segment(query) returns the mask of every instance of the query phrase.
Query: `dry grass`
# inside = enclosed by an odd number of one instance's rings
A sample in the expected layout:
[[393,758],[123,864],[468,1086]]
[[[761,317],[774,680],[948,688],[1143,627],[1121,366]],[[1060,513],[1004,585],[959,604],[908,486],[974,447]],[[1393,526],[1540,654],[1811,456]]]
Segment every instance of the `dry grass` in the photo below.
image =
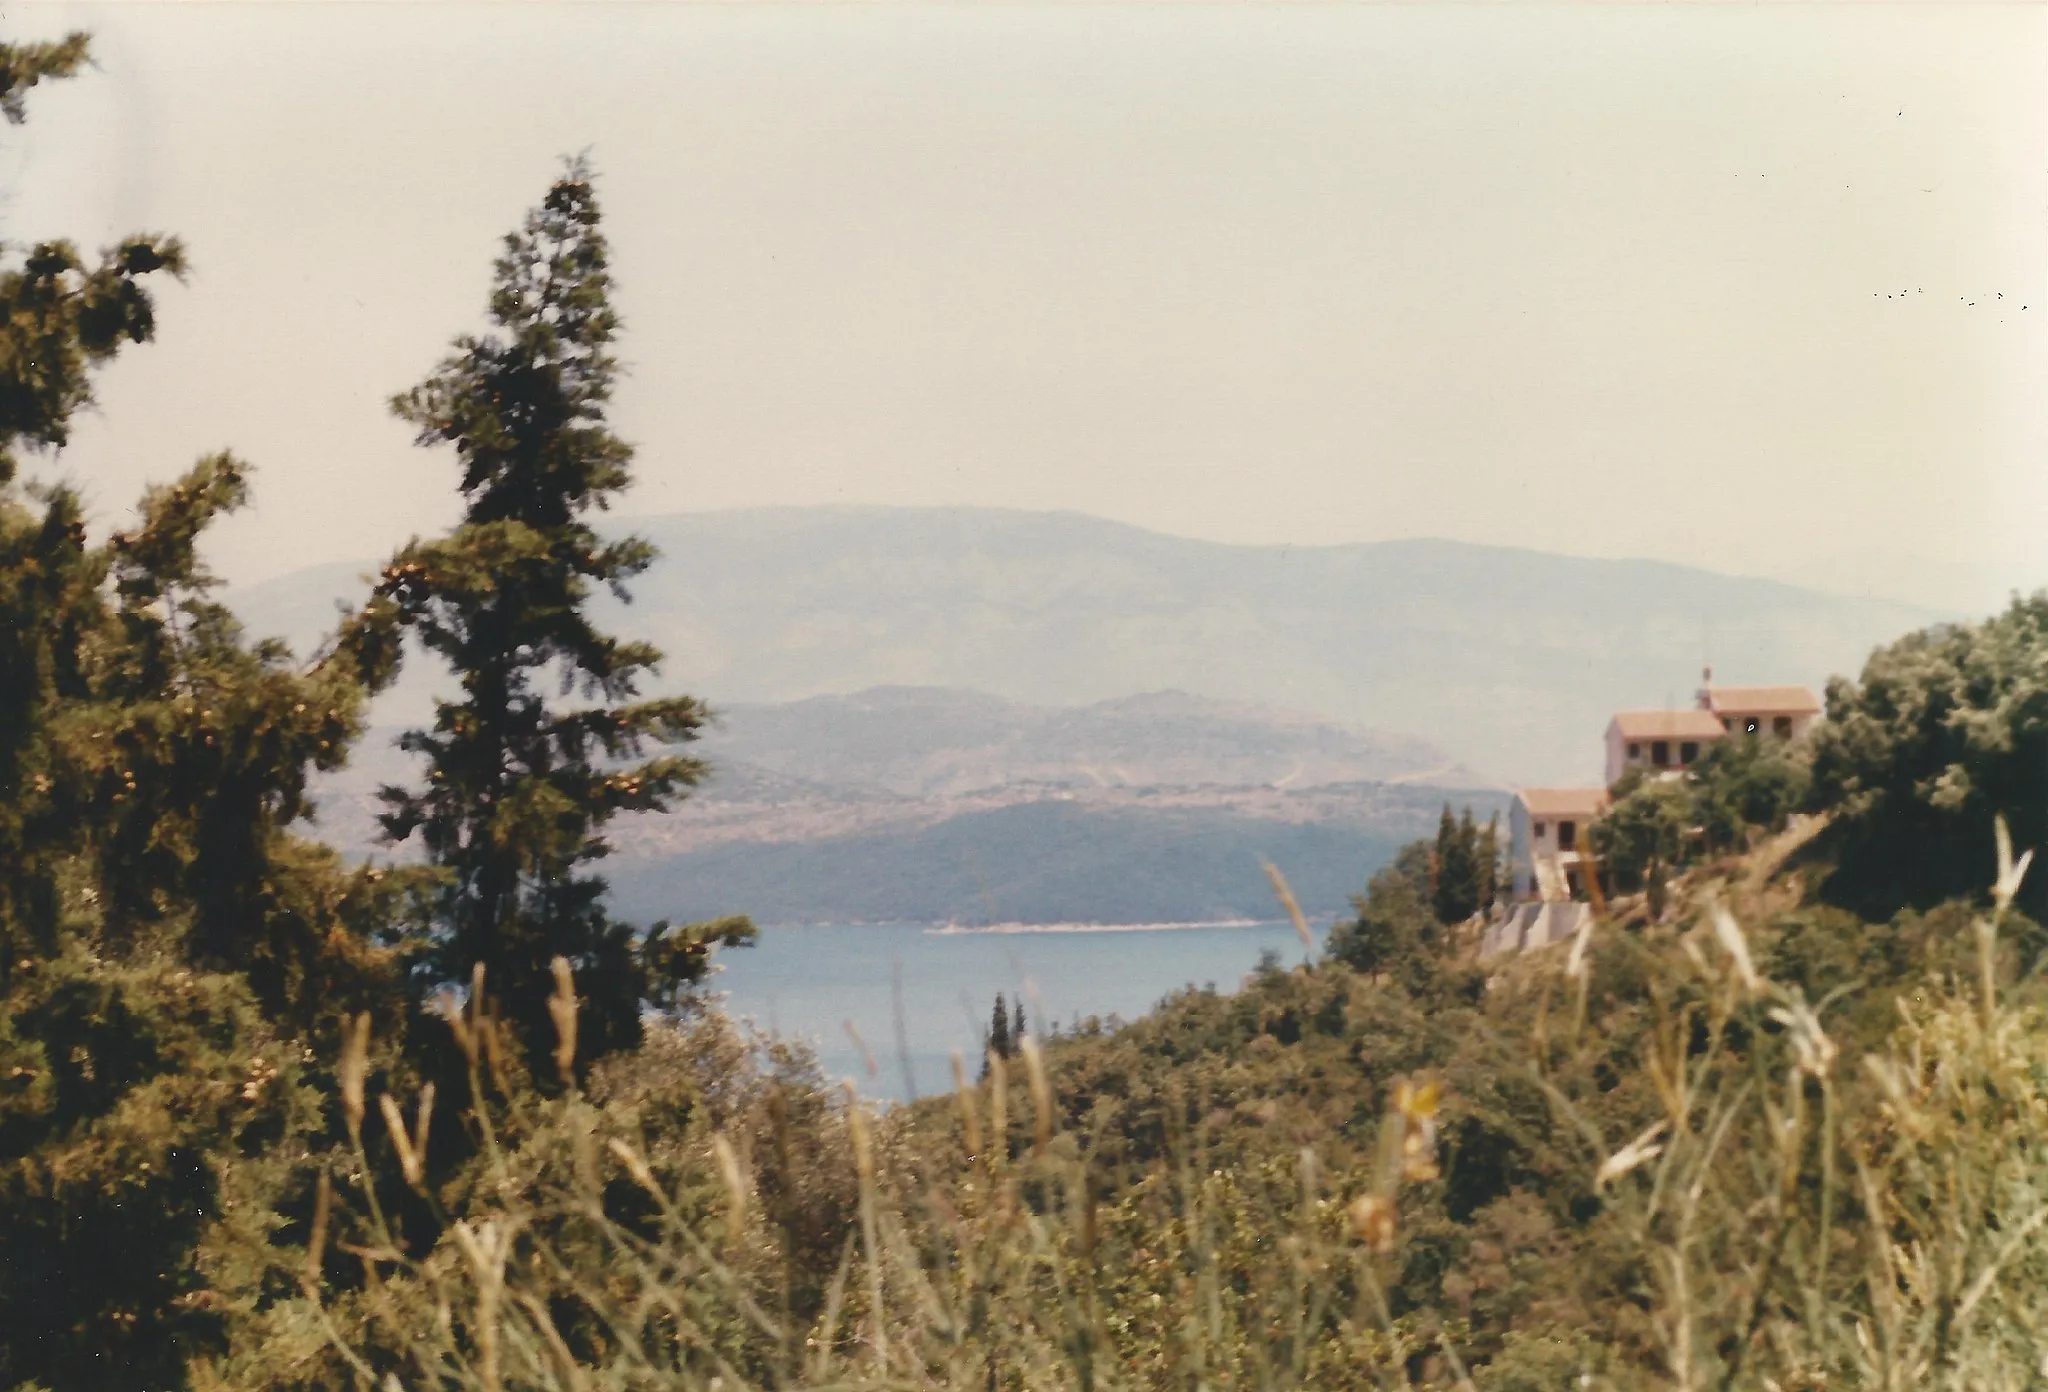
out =
[[[465,1112],[481,1147],[480,1177],[454,1194],[423,1182],[430,1097],[379,1098],[402,1179],[438,1215],[440,1240],[409,1255],[374,1186],[362,1137],[359,1033],[342,1062],[354,1168],[323,1181],[314,1248],[348,1230],[366,1277],[343,1292],[323,1285],[320,1252],[307,1265],[304,1301],[318,1315],[339,1371],[364,1389],[1131,1388],[1533,1387],[1498,1368],[1467,1369],[1456,1325],[1394,1312],[1403,1186],[1435,1177],[1437,1086],[1425,1078],[1394,1087],[1369,1174],[1325,1175],[1315,1148],[1302,1149],[1290,1172],[1228,1173],[1207,1165],[1199,1135],[1175,1138],[1176,1165],[1147,1181],[1161,1202],[1110,1211],[1097,1191],[1088,1139],[1062,1127],[1053,1061],[1027,1040],[1021,1076],[992,1056],[981,1083],[956,1065],[957,1151],[906,1157],[897,1120],[850,1097],[827,1124],[839,1128],[857,1191],[856,1214],[814,1316],[797,1317],[786,1299],[791,1245],[755,1189],[753,1139],[721,1131],[698,1135],[682,1161],[649,1157],[630,1113],[574,1092],[514,1115],[492,1081],[498,1026],[479,991],[448,1020],[471,1074]],[[1981,971],[1904,1001],[1892,1046],[1867,1058],[1846,1059],[1825,1025],[1829,1001],[1810,1002],[1757,967],[1748,934],[1733,912],[1695,902],[1700,923],[1679,942],[1685,1003],[1672,1006],[1641,1064],[1663,1115],[1640,1134],[1608,1137],[1547,1062],[1579,1024],[1540,1030],[1530,1054],[1560,1117],[1583,1136],[1587,1180],[1654,1277],[1649,1315],[1657,1351],[1652,1366],[1588,1357],[1575,1380],[1582,1388],[2029,1388],[2048,1378],[2048,1021],[1999,1000],[1992,967],[2000,927],[2026,866],[2005,851],[1993,905],[1975,930]],[[1585,951],[1579,971],[1546,966],[1584,1020]],[[564,983],[555,1015],[567,1049],[575,1037],[573,990]],[[1155,1215],[1151,1230],[1131,1231],[1133,1214]]]

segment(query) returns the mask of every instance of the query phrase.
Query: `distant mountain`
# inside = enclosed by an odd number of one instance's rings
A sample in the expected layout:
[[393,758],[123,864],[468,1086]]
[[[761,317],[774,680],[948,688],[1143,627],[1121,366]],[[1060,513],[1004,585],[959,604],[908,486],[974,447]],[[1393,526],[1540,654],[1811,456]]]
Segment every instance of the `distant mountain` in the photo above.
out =
[[[691,919],[744,911],[764,922],[1202,921],[1271,916],[1277,911],[1262,861],[1280,865],[1309,913],[1334,915],[1402,842],[1431,832],[1446,800],[1487,817],[1503,800],[1428,746],[1269,708],[1162,692],[1075,709],[1046,708],[952,689],[887,688],[784,704],[735,704],[693,749],[713,766],[707,783],[669,815],[623,817],[610,834],[617,853],[604,867],[619,906],[635,919]],[[417,776],[385,727],[369,733],[345,768],[315,789],[321,834],[352,852],[378,854],[375,788]]]
[[[1170,688],[1224,701],[1267,703],[1422,740],[1496,780],[1549,782],[1597,777],[1601,729],[1614,708],[1687,700],[1707,651],[1722,682],[1810,682],[1858,669],[1872,646],[1938,617],[1924,610],[1647,561],[1605,561],[1431,540],[1320,547],[1234,546],[1171,537],[1080,515],[962,509],[793,508],[664,516],[625,523],[659,546],[664,559],[636,584],[632,610],[609,618],[668,652],[667,680],[719,703],[780,702],[891,685],[960,687],[1018,701],[1072,707]],[[254,629],[305,644],[331,625],[334,598],[357,592],[367,564],[320,567],[229,596]],[[380,718],[409,719],[424,703],[418,683]]]
[[980,693],[941,688],[884,687],[847,696],[821,696],[786,704],[734,704],[701,742],[706,757],[825,783],[867,785],[907,795],[957,794],[1018,783],[1107,787],[1230,785],[1300,787],[1359,781],[1426,781],[1472,787],[1482,780],[1424,741],[1352,727],[1252,703],[1218,701],[1178,692],[1152,692],[1070,709],[1038,706]]

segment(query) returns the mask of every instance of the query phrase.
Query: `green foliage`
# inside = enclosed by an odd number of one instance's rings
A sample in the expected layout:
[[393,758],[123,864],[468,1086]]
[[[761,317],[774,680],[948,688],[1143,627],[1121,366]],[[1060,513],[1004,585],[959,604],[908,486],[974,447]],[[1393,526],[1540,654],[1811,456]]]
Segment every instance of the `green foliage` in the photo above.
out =
[[[93,546],[74,491],[21,483],[18,451],[63,445],[73,413],[92,402],[91,373],[126,345],[149,340],[155,322],[145,277],[183,265],[176,242],[138,236],[89,266],[64,242],[41,243],[0,274],[0,1100],[0,1387],[31,1380],[59,1391],[183,1386],[187,1359],[224,1338],[232,1312],[266,1299],[262,1274],[285,1173],[319,1130],[312,1094],[300,1085],[306,1040],[331,1029],[341,1011],[387,1001],[396,976],[370,936],[392,917],[407,878],[356,868],[293,834],[312,772],[336,767],[360,725],[361,691],[342,671],[297,667],[279,644],[249,644],[212,590],[197,547],[208,524],[247,501],[246,466],[220,454],[144,497],[136,526]],[[56,46],[0,46],[0,112],[18,121],[26,88],[77,69],[87,52],[77,36]]]
[[1434,848],[1431,903],[1439,922],[1448,925],[1465,921],[1481,908],[1486,890],[1485,857],[1468,806],[1461,821],[1455,820],[1447,802],[1443,808]]
[[60,41],[22,44],[0,44],[0,113],[10,125],[19,125],[26,119],[25,98],[27,91],[43,80],[69,78],[89,60],[89,37],[81,32],[73,32]]
[[186,1358],[222,1341],[231,1310],[263,1294],[214,1233],[224,1208],[248,1218],[264,1212],[268,1154],[302,1147],[318,1113],[295,1045],[276,1037],[237,977],[187,970],[172,960],[111,964],[76,946],[20,973],[0,1023],[0,1326],[0,1385],[33,1378],[53,1388],[163,1388],[183,1385]]
[[[1986,879],[1993,816],[2004,812],[2020,846],[2041,846],[2048,837],[2048,594],[2038,594],[1983,622],[1934,628],[1907,636],[1873,654],[1858,679],[1829,683],[1829,718],[1815,736],[1812,803],[1832,813],[1830,836],[1839,860],[1830,895],[1871,916],[1886,916],[1904,904],[1922,908],[1978,889]],[[2048,902],[2048,881],[2031,887],[2027,904],[2037,919]]]
[[1615,786],[1612,804],[1590,829],[1589,839],[1602,864],[1621,890],[1646,889],[1653,917],[1661,917],[1667,877],[1690,858],[1698,802],[1693,787],[1685,781],[1643,776],[1633,769]]
[[[177,240],[152,234],[131,236],[89,264],[72,243],[60,239],[35,243],[16,263],[0,268],[0,486],[14,479],[19,467],[18,448],[48,449],[68,442],[71,416],[93,402],[90,371],[112,359],[125,345],[147,342],[154,334],[154,305],[143,278],[160,271],[181,277],[185,258]],[[43,80],[69,77],[89,59],[86,36],[75,33],[54,44],[0,44],[0,112],[11,125],[24,121],[26,92]]]
[[[1881,933],[1832,909],[1786,908],[1735,881],[1674,886],[1673,928],[1602,929],[1587,952],[1522,957],[1481,997],[1423,999],[1335,964],[1257,973],[1235,997],[1190,991],[1114,1033],[1091,1025],[991,1070],[981,1084],[880,1116],[829,1106],[815,1083],[768,1086],[713,1020],[656,1038],[669,1060],[651,1072],[636,1053],[603,1064],[588,1096],[549,1100],[520,1123],[491,1184],[437,1190],[452,1219],[434,1250],[405,1255],[379,1236],[363,1177],[389,1161],[366,1152],[346,1178],[335,1226],[383,1272],[374,1305],[329,1267],[320,1298],[341,1348],[326,1376],[369,1388],[387,1372],[445,1387],[586,1385],[1099,1388],[1187,1386],[1551,1388],[2028,1386],[2044,1319],[2039,1079],[2048,1076],[2048,1017],[2014,993],[1992,924],[1930,924],[1886,967]],[[766,1157],[798,1144],[817,1160],[804,1189],[826,1199],[800,1240],[783,1227]],[[1848,969],[1873,970],[1892,1021],[1865,1027],[1805,987]],[[1975,985],[1923,987],[1901,1024],[1896,991],[1950,960],[1974,967]],[[1708,899],[1739,900],[1748,929],[1708,911]],[[798,1113],[748,1109],[776,1095],[803,1099]],[[1839,1066],[1867,1041],[1871,1064]],[[783,1294],[808,1269],[802,1301]]]
[[[1355,918],[1334,928],[1324,948],[1329,958],[1361,973],[1399,983],[1408,992],[1422,999],[1471,994],[1481,981],[1461,959],[1435,906],[1440,863],[1433,843],[1419,840],[1406,846],[1372,878],[1364,895],[1354,900]],[[1453,838],[1461,837],[1456,823],[1450,823]]]
[[1754,836],[1782,832],[1809,797],[1811,752],[1807,747],[1778,739],[1755,736],[1714,741],[1688,772],[1686,782],[1693,795],[1694,814],[1706,847],[1717,852],[1746,850]]
[[[429,1157],[369,1125],[329,1170],[329,1197],[303,1235],[309,1246],[298,1289],[240,1327],[232,1349],[207,1363],[209,1381],[238,1388],[381,1387],[389,1374],[406,1386],[499,1387],[604,1385],[695,1386],[722,1375],[728,1386],[791,1385],[805,1355],[775,1333],[840,1316],[846,1239],[857,1218],[859,1178],[848,1115],[829,1098],[808,1054],[744,1035],[720,1014],[693,1009],[652,1024],[641,1047],[594,1062],[581,1088],[542,1098],[501,1042],[506,1026],[471,1003],[450,1018],[468,1069],[464,1130],[481,1143],[474,1165],[437,1184]],[[403,1218],[407,1207],[430,1210],[436,1224],[421,1238]],[[402,1109],[408,1124],[432,1106],[424,1093]]]
[[1604,1372],[1609,1360],[1595,1338],[1584,1329],[1546,1327],[1508,1332],[1499,1353],[1476,1371],[1474,1382],[1480,1392],[1556,1392],[1592,1385],[1614,1385],[1603,1377],[1597,1384],[1592,1378]]
[[110,360],[126,344],[147,342],[154,333],[154,305],[140,278],[159,271],[183,274],[183,250],[175,240],[146,234],[131,238],[90,263],[66,240],[37,243],[18,264],[0,271],[0,314],[4,314],[4,332],[0,332],[0,435],[10,443],[0,450],[0,483],[11,479],[19,469],[18,443],[37,448],[60,447],[68,441],[70,417],[93,402],[88,370]]
[[261,1244],[278,1168],[265,1152],[304,1146],[311,1111],[296,1084],[303,1038],[331,1029],[340,1011],[387,1000],[395,975],[369,938],[392,914],[406,879],[343,866],[332,852],[292,835],[312,770],[335,767],[359,724],[360,692],[331,671],[295,669],[275,645],[247,646],[227,612],[211,602],[195,544],[208,521],[244,499],[242,467],[220,456],[146,498],[137,528],[90,547],[69,492],[49,490],[38,508],[0,492],[0,589],[11,620],[0,702],[23,716],[0,735],[0,856],[9,868],[0,891],[0,1285],[0,1386],[30,1376],[54,1388],[178,1386],[186,1357],[218,1337],[233,1301],[258,1298],[246,1259],[210,1254],[224,1208],[235,1207],[241,1236]]
[[1430,846],[1417,841],[1403,848],[1393,861],[1374,875],[1365,894],[1355,902],[1356,916],[1352,922],[1338,924],[1327,939],[1326,952],[1332,958],[1357,971],[1371,975],[1415,970],[1430,958],[1438,927],[1425,895],[1428,882]]
[[[552,1077],[553,1031],[545,1003],[553,959],[570,961],[583,994],[578,1050],[586,1060],[639,1042],[643,1004],[667,999],[703,973],[712,942],[743,943],[752,930],[739,921],[676,938],[658,924],[645,946],[604,907],[605,882],[583,868],[609,852],[601,831],[619,813],[663,811],[701,778],[702,764],[670,753],[635,763],[647,745],[694,739],[706,711],[690,697],[632,700],[661,657],[654,647],[601,634],[586,613],[597,586],[624,597],[626,582],[652,563],[653,549],[639,539],[601,540],[588,519],[629,484],[630,449],[604,422],[616,369],[607,248],[588,171],[574,163],[504,246],[489,306],[496,334],[463,338],[430,378],[393,402],[422,445],[453,445],[461,467],[462,523],[448,537],[405,546],[385,568],[369,605],[343,635],[340,647],[370,681],[389,679],[403,632],[447,663],[461,682],[461,699],[440,702],[434,729],[406,732],[401,746],[426,758],[424,786],[386,789],[385,831],[396,842],[416,835],[445,877],[433,907],[434,931],[418,962],[423,985],[466,983],[481,964],[538,1076]],[[601,702],[565,711],[549,704],[548,684]]]
[[987,1042],[987,1050],[997,1058],[1009,1058],[1014,1056],[1016,1051],[1009,1009],[1002,993],[998,993],[992,1009]]
[[1782,832],[1809,792],[1808,751],[1775,738],[1749,736],[1717,741],[1680,778],[1659,777],[1633,767],[1614,785],[1610,807],[1589,831],[1592,848],[1617,892],[1645,891],[1652,917],[1662,916],[1669,877],[1712,855],[1746,850],[1758,836]]

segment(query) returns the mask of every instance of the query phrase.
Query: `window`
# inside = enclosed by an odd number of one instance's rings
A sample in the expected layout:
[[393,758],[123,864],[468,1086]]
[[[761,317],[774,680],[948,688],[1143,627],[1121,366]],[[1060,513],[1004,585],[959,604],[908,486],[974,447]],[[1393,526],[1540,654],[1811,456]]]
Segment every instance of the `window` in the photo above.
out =
[[1576,871],[1567,871],[1566,876],[1566,886],[1568,895],[1575,900],[1581,897],[1583,891],[1580,878]]
[[1627,746],[1627,758],[1632,761],[1640,760],[1641,755],[1641,747],[1639,743],[1629,743]]
[[1773,733],[1781,738],[1790,738],[1792,734],[1792,719],[1788,716],[1778,716],[1773,719]]
[[1700,745],[1696,742],[1683,742],[1680,747],[1680,765],[1689,765],[1698,758]]
[[1541,840],[1546,838],[1547,828],[1547,824],[1540,820],[1533,823],[1533,835],[1535,839]]
[[1744,732],[1750,735],[1754,735],[1759,732],[1761,723],[1759,717],[1750,717],[1745,720],[1745,727]]
[[1558,825],[1558,843],[1560,850],[1569,851],[1575,847],[1576,835],[1576,823],[1569,820],[1561,820]]
[[1720,721],[1725,732],[1733,732],[1734,724],[1732,718],[1724,717]]
[[1652,741],[1651,748],[1651,763],[1658,768],[1663,768],[1668,766],[1670,762],[1670,749],[1668,741]]

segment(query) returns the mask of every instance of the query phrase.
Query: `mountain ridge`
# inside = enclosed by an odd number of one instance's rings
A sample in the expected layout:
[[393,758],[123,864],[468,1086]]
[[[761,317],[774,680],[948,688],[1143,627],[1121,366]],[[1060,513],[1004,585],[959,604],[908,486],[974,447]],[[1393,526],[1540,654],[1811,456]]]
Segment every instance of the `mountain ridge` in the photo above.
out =
[[[1494,781],[1573,782],[1598,777],[1600,732],[1613,709],[1686,700],[1707,652],[1723,681],[1822,683],[1831,673],[1856,670],[1873,645],[1942,617],[1935,612],[1648,560],[1608,560],[1433,539],[1299,546],[1253,546],[1190,540],[1076,513],[837,506],[680,513],[618,521],[657,545],[665,558],[638,581],[630,609],[602,599],[603,621],[667,651],[666,685],[724,704],[785,701],[892,685],[966,688],[1034,704],[1078,706],[1163,688],[1285,707],[1422,740]],[[333,563],[228,595],[254,629],[305,645],[332,625],[333,599],[356,591],[368,564]],[[386,704],[408,722],[426,713],[425,681],[412,677],[408,696]]]

